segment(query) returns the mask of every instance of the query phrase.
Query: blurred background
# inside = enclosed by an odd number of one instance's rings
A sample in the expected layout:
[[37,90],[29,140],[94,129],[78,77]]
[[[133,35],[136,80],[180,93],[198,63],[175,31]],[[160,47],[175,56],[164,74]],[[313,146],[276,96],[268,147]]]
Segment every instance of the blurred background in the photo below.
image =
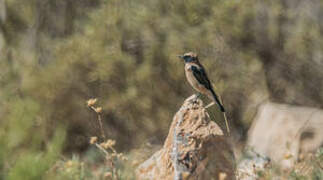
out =
[[[99,134],[96,114],[87,107],[86,101],[91,98],[98,98],[97,104],[103,108],[102,116],[103,128],[108,138],[116,140],[116,149],[121,152],[129,153],[147,143],[162,145],[167,135],[172,118],[186,98],[195,92],[186,81],[182,62],[176,56],[189,51],[197,52],[201,62],[205,67],[217,93],[220,94],[225,105],[232,132],[232,141],[244,146],[247,141],[247,133],[259,108],[263,103],[270,102],[320,109],[323,105],[323,1],[289,0],[232,0],[222,1],[206,0],[202,1],[188,0],[32,0],[25,1],[13,0],[0,0],[0,179],[38,179],[44,176],[57,160],[75,156],[82,157],[92,153],[88,139]],[[219,125],[224,128],[224,122],[220,121]]]

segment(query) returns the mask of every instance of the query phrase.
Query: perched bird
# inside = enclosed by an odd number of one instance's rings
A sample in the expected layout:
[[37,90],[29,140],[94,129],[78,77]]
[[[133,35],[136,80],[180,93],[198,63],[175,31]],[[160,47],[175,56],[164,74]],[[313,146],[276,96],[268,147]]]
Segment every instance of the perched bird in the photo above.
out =
[[185,71],[186,77],[191,86],[198,92],[197,98],[198,97],[202,94],[207,96],[214,101],[216,102],[223,114],[225,110],[217,95],[216,94],[208,77],[203,66],[199,62],[197,54],[193,53],[194,52],[184,53],[186,54],[179,56],[179,57],[184,60],[185,64]]

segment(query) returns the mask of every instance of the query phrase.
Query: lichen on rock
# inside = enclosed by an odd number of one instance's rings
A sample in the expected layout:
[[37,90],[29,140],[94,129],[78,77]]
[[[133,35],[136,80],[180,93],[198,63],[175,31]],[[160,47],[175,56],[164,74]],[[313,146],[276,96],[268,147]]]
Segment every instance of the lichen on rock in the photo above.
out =
[[166,140],[162,149],[157,152],[137,168],[136,173],[137,179],[209,179],[212,177],[216,179],[221,175],[225,174],[227,179],[235,179],[234,175],[235,165],[233,152],[227,138],[219,126],[215,122],[211,120],[201,100],[193,101],[195,97],[194,95],[187,99],[174,117]]

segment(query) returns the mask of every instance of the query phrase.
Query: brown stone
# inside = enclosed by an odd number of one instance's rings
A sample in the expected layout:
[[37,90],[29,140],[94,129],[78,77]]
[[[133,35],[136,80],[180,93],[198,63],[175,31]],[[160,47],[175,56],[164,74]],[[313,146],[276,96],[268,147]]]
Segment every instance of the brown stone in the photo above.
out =
[[235,167],[234,164],[234,155],[227,138],[219,126],[213,121],[212,122],[201,100],[195,102],[191,101],[196,97],[191,95],[184,103],[173,119],[168,136],[164,144],[163,148],[158,151],[136,169],[136,175],[137,179],[217,179],[221,177],[225,179],[235,179],[234,174]]

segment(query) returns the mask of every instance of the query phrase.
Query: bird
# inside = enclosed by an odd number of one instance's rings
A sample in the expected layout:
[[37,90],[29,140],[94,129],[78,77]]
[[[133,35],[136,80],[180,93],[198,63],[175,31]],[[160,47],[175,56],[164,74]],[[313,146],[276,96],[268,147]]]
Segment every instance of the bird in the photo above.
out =
[[222,103],[215,92],[211,83],[203,66],[199,61],[197,54],[192,52],[188,52],[183,55],[177,56],[183,60],[184,60],[185,66],[185,74],[187,79],[190,84],[198,93],[195,100],[196,101],[199,97],[202,94],[206,95],[218,105],[223,114],[227,129],[227,131],[230,135],[230,130],[227,118],[225,109]]
[[183,60],[184,60],[185,66],[185,74],[188,81],[191,86],[198,92],[196,96],[196,100],[201,94],[205,95],[215,102],[223,113],[225,112],[225,109],[214,90],[205,70],[203,66],[199,61],[197,54],[193,52],[188,52],[183,55],[177,56]]

